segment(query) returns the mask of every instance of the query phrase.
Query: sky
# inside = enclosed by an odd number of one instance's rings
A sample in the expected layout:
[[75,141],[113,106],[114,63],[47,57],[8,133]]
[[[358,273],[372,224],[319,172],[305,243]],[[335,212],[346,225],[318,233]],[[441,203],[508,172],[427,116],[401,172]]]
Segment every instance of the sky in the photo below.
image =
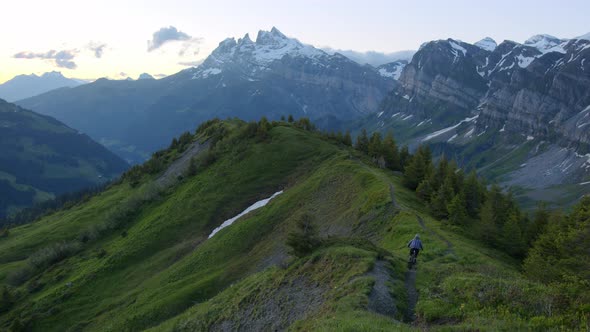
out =
[[247,32],[254,39],[258,30],[270,30],[274,25],[285,34],[317,47],[328,47],[347,50],[389,52],[417,49],[423,42],[439,39],[453,38],[473,43],[488,35],[499,42],[506,39],[522,42],[533,35],[543,33],[563,38],[570,38],[590,32],[590,1],[503,0],[489,1],[445,0],[400,1],[394,0],[314,0],[283,1],[251,0],[247,1],[151,0],[51,0],[7,0],[2,3],[0,62],[0,83],[20,74],[41,73],[56,70],[68,77],[91,79],[106,77],[114,79],[133,78],[144,72],[159,77],[172,74],[201,61],[226,37],[241,37]]

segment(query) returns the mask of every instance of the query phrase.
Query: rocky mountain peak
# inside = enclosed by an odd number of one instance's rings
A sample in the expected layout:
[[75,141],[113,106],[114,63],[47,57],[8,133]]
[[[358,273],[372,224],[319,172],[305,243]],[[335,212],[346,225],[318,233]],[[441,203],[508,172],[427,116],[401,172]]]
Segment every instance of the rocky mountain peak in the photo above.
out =
[[497,46],[497,44],[495,40],[490,37],[485,37],[485,38],[475,43],[474,45],[480,48],[491,52],[494,51]]

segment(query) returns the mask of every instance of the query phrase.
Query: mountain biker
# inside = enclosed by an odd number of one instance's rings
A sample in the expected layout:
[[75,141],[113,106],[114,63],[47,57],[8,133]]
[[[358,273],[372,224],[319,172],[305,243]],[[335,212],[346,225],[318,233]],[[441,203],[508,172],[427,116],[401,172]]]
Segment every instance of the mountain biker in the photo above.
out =
[[424,250],[423,249],[422,243],[420,239],[419,234],[416,234],[414,238],[408,242],[407,247],[411,248],[410,249],[410,255],[414,254],[415,252],[415,257],[417,257],[420,250]]

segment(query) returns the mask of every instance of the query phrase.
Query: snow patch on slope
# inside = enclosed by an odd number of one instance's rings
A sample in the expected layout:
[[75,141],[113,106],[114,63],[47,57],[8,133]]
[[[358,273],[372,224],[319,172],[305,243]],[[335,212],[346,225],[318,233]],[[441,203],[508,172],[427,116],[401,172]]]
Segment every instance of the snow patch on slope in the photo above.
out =
[[462,123],[471,122],[477,119],[479,115],[476,115],[476,116],[462,120],[458,123],[456,125],[439,130],[428,135],[424,138],[423,137],[422,142],[424,142],[448,132],[459,127]]
[[238,219],[252,211],[260,208],[266,205],[274,198],[279,195],[283,193],[283,190],[275,193],[269,198],[261,200],[255,203],[250,206],[245,210],[236,216],[223,222],[220,226],[214,229],[208,238],[212,238],[215,234],[224,228],[229,226],[234,223]]

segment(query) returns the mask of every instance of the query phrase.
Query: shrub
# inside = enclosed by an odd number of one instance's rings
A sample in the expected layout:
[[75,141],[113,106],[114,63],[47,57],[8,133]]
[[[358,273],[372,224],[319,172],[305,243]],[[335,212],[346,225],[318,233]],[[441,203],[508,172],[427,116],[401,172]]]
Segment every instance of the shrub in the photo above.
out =
[[12,295],[7,286],[4,286],[1,292],[0,293],[0,313],[10,310],[14,303],[14,299]]
[[308,214],[304,214],[299,220],[297,224],[297,231],[289,234],[287,240],[286,244],[292,248],[292,254],[298,257],[303,257],[313,252],[321,243],[314,225],[312,216]]
[[28,266],[24,266],[24,267],[14,271],[8,274],[6,279],[7,283],[14,286],[18,286],[23,284],[25,282],[31,277],[33,273],[32,269]]
[[81,249],[81,245],[78,241],[72,242],[67,242],[63,242],[55,243],[36,252],[30,256],[28,262],[33,268],[40,269],[45,268],[54,264],[76,253]]

